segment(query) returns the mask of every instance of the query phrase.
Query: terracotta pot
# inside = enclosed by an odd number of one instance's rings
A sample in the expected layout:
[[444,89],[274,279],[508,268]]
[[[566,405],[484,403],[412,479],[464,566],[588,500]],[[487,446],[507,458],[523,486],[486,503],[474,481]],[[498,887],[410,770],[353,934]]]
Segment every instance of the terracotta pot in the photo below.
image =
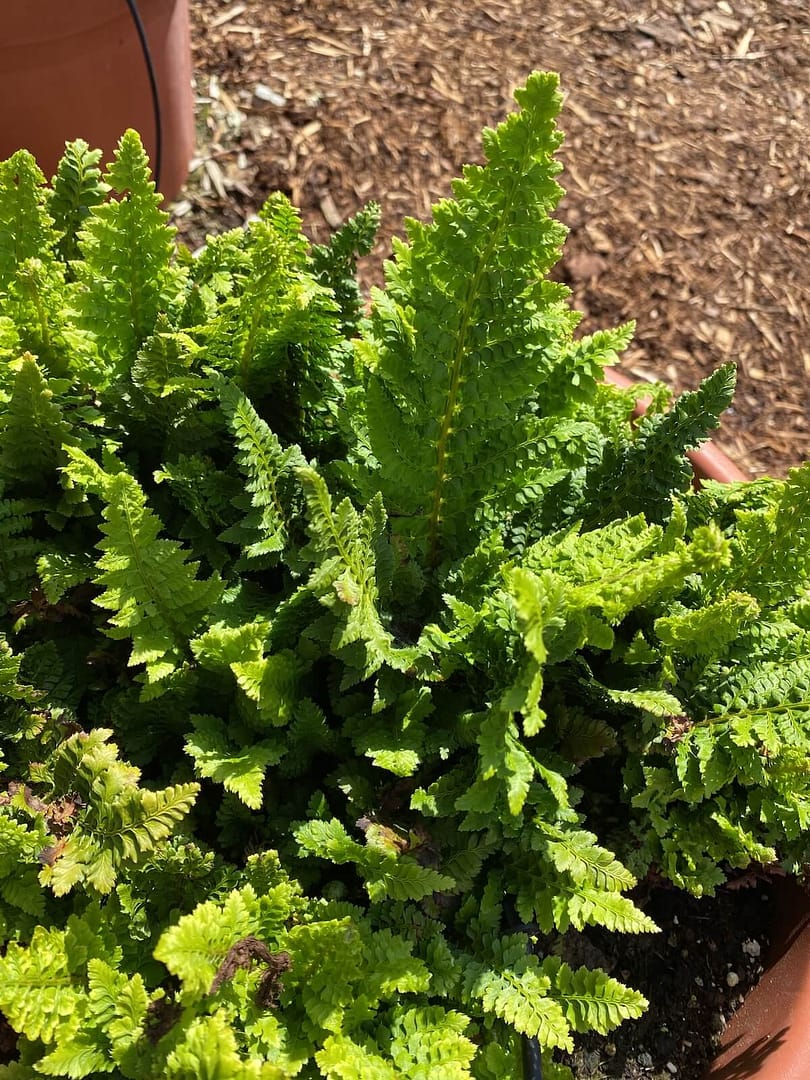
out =
[[772,940],[764,974],[730,1021],[721,1038],[719,1053],[704,1080],[741,1080],[752,1077],[762,1080],[807,1080],[810,1076],[810,902],[806,893],[793,882],[787,881],[774,890],[774,916]]
[[[66,140],[82,137],[92,146],[102,148],[107,163],[123,131],[131,126],[140,132],[155,169],[157,142],[153,99],[146,61],[127,0],[3,0],[0,13],[0,98],[4,103],[0,116],[0,160],[24,146],[35,155],[46,176],[52,176]],[[154,66],[161,113],[162,151],[158,187],[168,199],[175,196],[186,178],[194,144],[194,105],[192,93],[188,0],[137,0]]]
[[[773,896],[774,904],[771,947],[765,959],[766,969],[756,987],[748,994],[722,1034],[718,1053],[704,1080],[810,1080],[810,896],[795,883],[788,881],[774,883]],[[732,482],[748,479],[744,473],[710,441],[689,454],[697,481],[704,479]],[[639,385],[620,371],[605,369],[606,380],[622,387]],[[641,416],[650,401],[640,396],[634,412]]]

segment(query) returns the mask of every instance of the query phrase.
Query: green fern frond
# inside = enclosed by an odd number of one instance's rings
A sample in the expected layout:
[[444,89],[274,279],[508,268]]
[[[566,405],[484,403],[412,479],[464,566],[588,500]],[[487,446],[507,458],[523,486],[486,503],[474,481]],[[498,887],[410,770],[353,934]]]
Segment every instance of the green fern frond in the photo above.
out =
[[32,352],[51,375],[63,377],[71,371],[84,372],[94,352],[92,342],[71,324],[69,310],[69,298],[64,275],[64,268],[46,252],[41,257],[25,259],[18,264],[5,306],[16,325],[20,350]]
[[573,1049],[569,1024],[561,1007],[550,995],[551,981],[542,971],[535,955],[517,959],[515,966],[504,966],[499,971],[471,960],[465,967],[463,992],[466,999],[502,1020],[521,1034],[537,1039],[543,1047],[555,1047],[568,1050]]
[[297,474],[303,486],[309,511],[312,545],[321,554],[321,562],[310,578],[309,587],[337,617],[330,648],[339,653],[358,642],[364,649],[363,677],[370,676],[384,664],[397,670],[407,670],[418,660],[418,648],[397,646],[391,633],[382,623],[377,604],[379,593],[376,568],[378,551],[382,543],[386,517],[381,498],[376,496],[360,515],[346,498],[333,511],[331,495],[322,477],[311,467],[297,468]]
[[41,1059],[38,1067],[43,1074],[54,1076],[83,1077],[98,1073],[113,1072],[115,1064],[122,1064],[137,1054],[136,1045],[142,1037],[150,1002],[142,977],[137,973],[133,976],[116,970],[99,958],[91,958],[87,964],[87,982],[86,1013],[83,1025],[68,1038],[60,1038],[55,1048]]
[[394,900],[420,900],[434,892],[453,890],[455,886],[453,879],[421,865],[408,855],[400,855],[389,847],[364,846],[351,839],[342,824],[336,818],[329,821],[311,821],[295,829],[294,834],[302,854],[315,856],[338,864],[353,863],[364,880],[371,900],[376,903],[386,898]]
[[696,529],[690,544],[675,540],[670,550],[638,564],[613,578],[608,578],[572,589],[567,598],[572,609],[594,608],[611,624],[617,623],[631,611],[658,598],[677,591],[692,573],[716,569],[729,562],[731,557],[730,546],[715,525]]
[[58,238],[55,251],[66,264],[79,257],[78,234],[91,208],[103,202],[109,190],[108,185],[102,181],[102,175],[98,165],[101,158],[101,150],[90,148],[83,139],[67,142],[52,182],[52,190],[48,206]]
[[116,197],[109,201],[92,206],[78,235],[78,242],[82,258],[74,263],[77,279],[76,300],[80,325],[93,333],[110,377],[131,370],[138,351],[154,331],[159,313],[168,310],[177,302],[180,277],[172,265],[175,230],[167,225],[169,214],[160,209],[161,197],[155,191],[146,155],[137,132],[129,130],[121,138],[105,180]]
[[23,654],[15,654],[8,642],[4,633],[0,633],[0,693],[4,697],[13,701],[34,702],[40,695],[39,691],[32,686],[21,681],[20,670]]
[[628,1019],[638,1019],[650,1004],[642,994],[626,987],[600,970],[592,970],[582,967],[575,971],[557,957],[549,956],[543,960],[541,967],[544,974],[551,978],[553,987],[552,994],[560,1003],[573,1030],[579,1032],[596,1031],[604,1035]]
[[[16,909],[14,922],[22,921],[23,935],[25,923],[18,918],[20,912],[32,917],[40,924],[45,917],[45,897],[37,879],[38,862],[36,857],[48,846],[47,831],[42,819],[24,822],[15,818],[20,809],[25,814],[27,808],[17,806],[25,800],[24,786],[16,797],[9,798],[8,802],[0,808],[0,909],[4,905]],[[10,932],[0,932],[2,939],[7,940],[13,936]]]
[[32,511],[38,507],[28,500],[2,498],[3,486],[0,482],[0,612],[5,611],[10,604],[27,596],[35,576],[37,555],[43,543],[31,535],[33,520]]
[[413,1080],[467,1080],[471,1076],[469,1069],[477,1050],[476,1044],[464,1035],[470,1024],[469,1018],[461,1013],[447,1010],[439,1006],[423,1006],[410,1008],[398,1007],[392,1013],[390,1054],[396,1068]]
[[15,366],[16,371],[11,391],[11,397],[0,423],[0,474],[9,482],[22,484],[35,491],[56,478],[56,470],[64,463],[63,444],[74,442],[74,437],[60,405],[34,357],[26,353]]
[[198,563],[188,561],[189,554],[177,541],[159,538],[161,522],[148,506],[143,491],[134,478],[124,471],[107,473],[84,453],[73,448],[67,448],[69,463],[65,471],[72,483],[104,499],[104,539],[97,545],[103,553],[98,565],[101,572],[94,580],[106,589],[94,602],[112,613],[107,634],[114,639],[132,637],[131,666],[145,664],[148,682],[158,682],[166,678],[189,653],[189,642],[205,614],[221,593],[221,583],[216,575],[205,581],[197,579]]
[[356,276],[358,258],[368,255],[372,250],[381,221],[380,205],[371,201],[334,233],[327,245],[313,245],[311,254],[314,271],[320,283],[332,291],[339,305],[342,322],[341,329],[346,336],[354,336],[358,330],[361,313],[361,296]]
[[361,1045],[346,1035],[333,1035],[326,1039],[322,1049],[317,1052],[315,1058],[322,1075],[330,1080],[395,1080],[403,1074],[367,1045]]
[[162,934],[154,951],[155,958],[166,966],[171,973],[181,980],[185,994],[198,999],[208,994],[216,973],[229,950],[236,942],[256,933],[258,904],[256,894],[250,886],[231,892],[221,903],[211,900],[197,906],[192,913],[184,916]]
[[172,397],[172,412],[166,414],[166,420],[176,421],[183,411],[187,411],[202,398],[203,379],[192,374],[193,361],[201,348],[190,335],[173,329],[165,312],[159,312],[155,322],[154,330],[139,348],[131,370],[132,383],[153,402],[149,417],[152,422],[161,418],[161,412],[155,406],[154,402]]
[[531,836],[531,845],[533,850],[541,851],[559,872],[566,874],[576,885],[589,884],[607,892],[621,892],[633,887],[637,880],[615,857],[613,853],[598,845],[596,835],[581,829],[565,828],[538,821]]
[[375,306],[365,334],[367,367],[366,422],[371,448],[380,470],[371,483],[381,489],[388,507],[407,520],[397,523],[420,543],[431,565],[466,548],[468,510],[487,493],[478,481],[467,482],[467,464],[486,456],[492,444],[509,449],[516,411],[550,375],[555,361],[548,349],[553,339],[569,337],[577,320],[563,305],[568,289],[542,279],[558,257],[566,229],[548,216],[563,194],[555,179],[561,168],[552,156],[562,140],[553,123],[561,105],[556,76],[535,73],[515,96],[522,108],[498,128],[483,133],[487,167],[467,166],[454,187],[455,199],[436,205],[431,225],[407,221],[410,246],[395,244],[396,263],[388,267],[388,295],[375,294]]
[[670,516],[672,493],[688,491],[694,474],[685,454],[705,440],[718,425],[721,414],[732,402],[737,372],[733,364],[726,364],[702,381],[698,389],[681,395],[669,412],[641,418],[634,441],[607,450],[603,461],[588,478],[584,501],[591,509],[585,516],[588,526],[641,512],[650,521],[664,521]]
[[186,738],[185,750],[194,760],[196,773],[203,777],[211,778],[239,797],[250,808],[256,810],[262,806],[262,786],[267,766],[276,765],[285,753],[284,744],[279,741],[264,740],[260,743],[235,745],[229,740],[225,724],[216,717],[196,715],[191,718],[194,726],[193,733]]
[[27,150],[19,150],[8,159],[0,163],[0,295],[7,290],[19,267],[26,259],[41,258],[50,251],[55,240],[53,223],[46,209],[45,178],[32,155]]
[[241,544],[249,560],[281,553],[287,542],[290,512],[289,495],[283,488],[288,485],[294,470],[307,464],[298,446],[283,448],[270,428],[258,415],[249,400],[234,383],[221,380],[217,385],[221,404],[237,446],[237,461],[247,481],[246,488],[249,498],[239,499],[240,504],[247,503],[250,508],[243,522],[222,534],[221,540],[237,540]]
[[62,744],[48,764],[54,797],[61,799],[76,792],[79,802],[74,825],[66,839],[58,843],[53,858],[44,860],[39,880],[58,896],[65,895],[80,881],[99,893],[110,893],[122,868],[136,864],[171,834],[179,821],[188,814],[199,788],[196,784],[182,784],[155,791],[138,787],[139,770],[119,761],[117,748],[107,741],[113,732],[96,728],[90,735],[74,735]]
[[[198,1080],[202,1062],[208,1076],[217,1080],[260,1080],[269,1074],[269,1080],[274,1080],[274,1074],[264,1067],[260,1057],[254,1056],[247,1060],[240,1051],[236,1033],[225,1010],[217,1010],[211,1016],[199,1016],[191,1022],[183,1036],[167,1055],[163,1075],[166,1080]],[[285,1080],[284,1074],[276,1073],[280,1080]]]
[[27,947],[10,941],[0,962],[0,1009],[15,1031],[32,1040],[40,1039],[47,1044],[54,1042],[60,1029],[75,1030],[81,1014],[83,963],[82,950],[75,948],[79,943],[69,927],[67,932],[54,927],[37,926]]
[[305,667],[301,659],[289,648],[276,653],[232,662],[230,666],[240,688],[255,707],[255,721],[252,725],[258,730],[264,729],[268,724],[273,727],[285,727],[292,719],[301,691],[301,680]]
[[566,759],[578,764],[595,757],[600,757],[616,748],[617,742],[616,732],[605,720],[591,715],[577,706],[554,711],[553,718],[554,727],[559,737],[559,752]]
[[[565,903],[565,914],[555,922],[557,927],[562,933],[570,926],[577,930],[581,930],[587,925],[601,925],[612,931],[623,933],[659,933],[659,928],[652,919],[642,913],[630,899],[611,891],[606,891],[590,886],[577,887],[569,889],[560,889]],[[565,896],[567,890],[569,895]]]
[[556,871],[552,862],[547,863],[535,857],[533,861],[523,856],[516,860],[516,908],[521,918],[529,922],[536,921],[543,933],[550,933],[554,929],[564,932],[570,927],[581,931],[585,925],[601,925],[612,931],[623,933],[653,933],[658,931],[656,924],[615,888],[615,881],[610,880],[607,889],[593,883],[602,868],[591,865],[586,861],[570,860],[570,851],[557,849],[549,852],[552,857],[560,858],[582,878],[576,883],[568,873],[563,874]]
[[72,589],[90,580],[95,574],[95,564],[86,554],[77,552],[54,549],[43,553],[37,560],[37,572],[46,598],[49,604],[55,605]]
[[[771,481],[765,506],[757,508],[734,508],[735,526],[732,542],[733,561],[719,573],[708,578],[707,586],[714,590],[741,590],[753,596],[765,610],[800,594],[810,583],[810,529],[806,521],[810,515],[810,462],[790,470],[785,481]],[[764,493],[760,492],[758,502]]]
[[598,385],[602,382],[604,369],[617,364],[620,354],[630,346],[635,328],[635,322],[630,322],[611,330],[601,330],[564,345],[559,363],[541,389],[539,399],[543,412],[547,414],[571,411],[596,398]]
[[757,601],[748,594],[733,591],[721,599],[697,610],[682,609],[674,614],[657,619],[653,628],[659,640],[682,655],[688,657],[700,656],[710,657],[719,653],[738,636],[741,629],[752,621],[761,612]]
[[330,354],[339,341],[337,305],[328,291],[311,274],[308,245],[301,231],[299,214],[284,196],[277,192],[270,197],[259,216],[246,230],[247,263],[235,274],[237,289],[220,305],[219,312],[207,331],[207,354],[214,367],[235,378],[244,392],[272,412],[274,430],[296,441],[302,419],[301,410],[311,404],[322,410]]
[[629,705],[657,717],[676,717],[683,713],[683,706],[680,700],[668,691],[655,688],[639,688],[628,690],[621,690],[605,687],[605,692],[610,700],[622,705]]

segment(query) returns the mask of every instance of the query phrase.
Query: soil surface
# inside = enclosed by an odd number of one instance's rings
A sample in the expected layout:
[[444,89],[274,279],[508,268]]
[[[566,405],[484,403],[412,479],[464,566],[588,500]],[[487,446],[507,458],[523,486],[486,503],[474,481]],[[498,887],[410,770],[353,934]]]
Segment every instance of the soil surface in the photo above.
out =
[[611,1077],[623,1080],[700,1080],[715,1054],[715,1045],[728,1020],[762,973],[769,942],[769,928],[774,906],[772,886],[743,875],[744,888],[719,890],[716,897],[698,900],[672,888],[659,888],[637,901],[662,930],[659,934],[622,936],[599,928],[586,928],[582,934],[567,933],[558,950],[572,966],[598,967],[647,996],[651,1006],[638,1021],[625,1022],[607,1036],[591,1035],[577,1038],[577,1051],[565,1059],[580,1080]]
[[583,332],[635,318],[637,338],[623,360],[624,369],[641,378],[660,377],[681,391],[729,358],[740,366],[737,402],[724,419],[720,443],[750,475],[779,474],[810,456],[807,382],[810,375],[810,183],[806,139],[810,121],[810,6],[802,0],[568,0],[563,5],[511,0],[192,0],[192,13],[199,128],[198,159],[173,214],[183,239],[196,248],[206,235],[242,223],[274,189],[284,190],[302,210],[307,233],[318,242],[370,198],[382,203],[383,225],[377,251],[362,269],[365,282],[380,281],[380,264],[405,215],[425,218],[465,162],[480,160],[480,131],[513,109],[512,92],[534,68],[560,71],[567,98],[563,116],[566,197],[558,213],[571,229],[562,271],[584,316]]

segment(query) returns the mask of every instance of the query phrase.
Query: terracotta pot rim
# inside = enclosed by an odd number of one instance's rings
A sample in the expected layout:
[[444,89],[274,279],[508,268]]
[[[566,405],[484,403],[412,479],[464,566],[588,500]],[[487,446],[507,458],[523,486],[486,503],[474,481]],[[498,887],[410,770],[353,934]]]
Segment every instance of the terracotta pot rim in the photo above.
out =
[[730,1020],[720,1039],[719,1049],[703,1080],[745,1080],[756,1076],[760,1080],[807,1080],[810,1075],[810,897],[794,880],[788,879],[773,885],[773,935],[762,976]]

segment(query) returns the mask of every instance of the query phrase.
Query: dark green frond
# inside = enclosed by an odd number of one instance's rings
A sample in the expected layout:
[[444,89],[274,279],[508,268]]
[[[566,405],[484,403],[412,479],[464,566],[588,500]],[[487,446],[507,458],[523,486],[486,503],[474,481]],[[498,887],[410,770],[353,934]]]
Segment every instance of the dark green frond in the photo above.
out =
[[69,263],[79,256],[78,234],[91,208],[103,202],[109,190],[108,185],[103,181],[99,163],[102,151],[90,148],[84,140],[78,139],[67,143],[52,182],[52,191],[48,206],[58,237],[55,250],[64,263]]
[[156,193],[147,158],[137,132],[127,131],[119,142],[114,161],[105,177],[115,197],[91,208],[78,235],[81,259],[75,262],[78,287],[76,297],[81,326],[93,333],[110,375],[128,372],[134,363],[138,350],[154,331],[159,313],[176,304],[178,291],[178,272],[172,266],[175,230],[167,225],[169,214],[160,209],[161,197]]

